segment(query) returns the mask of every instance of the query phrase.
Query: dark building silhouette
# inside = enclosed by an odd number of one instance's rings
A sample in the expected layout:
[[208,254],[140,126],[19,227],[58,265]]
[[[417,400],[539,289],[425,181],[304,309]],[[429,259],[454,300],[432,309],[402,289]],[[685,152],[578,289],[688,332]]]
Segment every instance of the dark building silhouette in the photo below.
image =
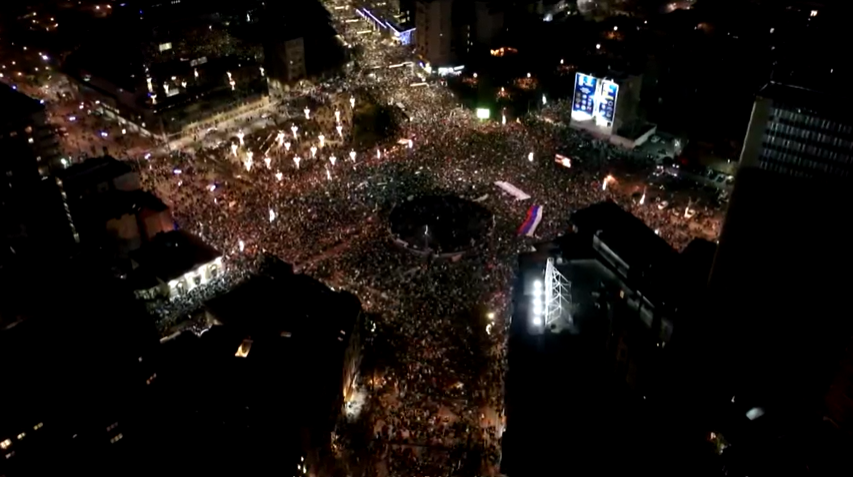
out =
[[[683,301],[703,288],[707,277],[714,245],[698,242],[679,254],[634,216],[612,203],[601,203],[571,214],[572,232],[519,257],[519,273],[513,291],[513,316],[509,331],[508,372],[506,383],[506,430],[502,438],[501,471],[508,476],[581,474],[604,475],[654,473],[658,475],[701,475],[704,438],[700,433],[689,435],[675,424],[684,418],[670,410],[670,398],[666,383],[679,379],[667,364],[673,332],[681,325]],[[552,324],[540,322],[537,310],[549,295],[548,259],[566,280],[563,308],[572,319],[568,324],[564,317]],[[654,449],[665,448],[690,458],[685,461],[661,459]]]

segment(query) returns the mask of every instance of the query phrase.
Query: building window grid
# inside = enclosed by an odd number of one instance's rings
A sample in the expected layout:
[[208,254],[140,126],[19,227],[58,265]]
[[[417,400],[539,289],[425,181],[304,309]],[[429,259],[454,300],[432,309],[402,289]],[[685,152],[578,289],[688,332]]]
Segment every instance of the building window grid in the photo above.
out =
[[[829,136],[786,126],[779,126],[775,124],[771,124],[766,135],[765,140],[769,137],[776,138],[781,138],[786,140],[785,147],[810,150],[810,153],[816,155],[820,154],[824,157],[831,157],[840,155],[849,161],[849,157],[853,152],[853,142],[847,141],[836,136]],[[792,140],[796,145],[794,146],[789,145]],[[839,147],[839,143],[844,145]]]

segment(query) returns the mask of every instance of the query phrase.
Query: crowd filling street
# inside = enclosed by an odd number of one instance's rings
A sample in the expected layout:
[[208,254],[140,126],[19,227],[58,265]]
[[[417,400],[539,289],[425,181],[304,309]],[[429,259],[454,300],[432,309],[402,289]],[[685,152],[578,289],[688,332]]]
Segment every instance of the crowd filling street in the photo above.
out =
[[[716,238],[720,212],[710,205],[654,196],[661,191],[645,183],[646,174],[655,167],[555,121],[544,121],[544,111],[522,117],[480,121],[439,83],[426,79],[408,49],[376,34],[355,34],[368,28],[364,21],[344,23],[358,17],[342,0],[329,6],[343,40],[363,47],[363,57],[340,78],[291,90],[265,117],[247,117],[248,124],[219,126],[216,140],[199,139],[173,153],[153,149],[143,154],[143,142],[132,141],[110,153],[128,159],[140,170],[144,185],[168,203],[179,226],[202,237],[225,255],[226,276],[188,296],[157,306],[165,330],[175,325],[203,301],[242,280],[265,255],[274,255],[330,285],[353,292],[378,319],[366,330],[365,365],[359,385],[366,402],[350,419],[366,430],[365,453],[350,432],[339,435],[354,467],[367,466],[378,475],[446,475],[450,469],[468,468],[494,476],[500,460],[507,307],[517,253],[566,232],[571,211],[610,199],[633,213],[679,251],[694,237]],[[426,195],[453,195],[478,202],[492,213],[494,226],[461,260],[434,260],[408,251],[393,242],[387,219],[395,205]],[[363,111],[376,105],[393,109],[397,127],[392,137],[366,146],[353,129]],[[543,206],[543,218],[532,238],[517,234],[530,205]],[[495,186],[497,181],[507,181],[531,197],[520,201]],[[100,134],[79,145],[83,153],[93,148]],[[567,156],[571,167],[555,162],[555,154]],[[558,116],[562,106],[557,102],[547,113]],[[63,111],[64,118],[84,112]]]

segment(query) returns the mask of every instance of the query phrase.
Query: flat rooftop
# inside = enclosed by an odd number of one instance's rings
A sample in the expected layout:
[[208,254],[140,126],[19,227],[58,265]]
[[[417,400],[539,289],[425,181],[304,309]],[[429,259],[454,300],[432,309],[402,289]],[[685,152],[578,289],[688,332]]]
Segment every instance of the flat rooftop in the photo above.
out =
[[306,275],[294,273],[289,265],[282,263],[237,286],[226,294],[208,301],[205,305],[207,312],[224,325],[240,330],[253,336],[282,336],[295,338],[312,335],[317,338],[323,337],[342,343],[346,342],[361,309],[360,301],[354,296],[346,292],[334,291],[324,284]]
[[581,234],[590,234],[597,235],[612,250],[632,267],[641,267],[648,266],[657,261],[668,261],[677,256],[677,252],[662,238],[656,234],[640,219],[623,209],[613,202],[601,202],[575,212],[571,216],[570,220],[578,229]]
[[156,277],[165,282],[178,278],[201,265],[212,262],[222,254],[198,237],[182,230],[177,230],[158,234],[148,243],[132,255],[133,260],[140,266],[134,273],[145,273]]
[[84,187],[95,184],[114,179],[126,174],[133,172],[131,167],[126,163],[118,160],[110,156],[102,156],[104,157],[90,158],[82,162],[74,164],[67,168],[57,171],[55,175],[63,182],[63,187],[73,186]]
[[17,91],[4,83],[0,83],[0,104],[2,104],[2,108],[0,108],[0,121],[17,121],[22,116],[28,116],[43,111],[44,107],[39,101],[29,97],[22,93]]

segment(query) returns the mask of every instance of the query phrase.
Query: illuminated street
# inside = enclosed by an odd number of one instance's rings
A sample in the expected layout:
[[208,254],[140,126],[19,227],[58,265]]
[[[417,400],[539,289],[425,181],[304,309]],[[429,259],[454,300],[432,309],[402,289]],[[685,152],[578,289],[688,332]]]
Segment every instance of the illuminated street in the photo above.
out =
[[[91,114],[92,106],[61,98],[49,105],[53,123],[68,132],[61,142],[70,161],[107,152],[140,168],[144,185],[168,203],[179,227],[198,235],[225,255],[226,277],[156,307],[161,333],[186,324],[187,315],[207,299],[243,280],[264,254],[272,254],[332,286],[354,292],[379,319],[366,333],[366,356],[359,386],[347,408],[350,422],[338,436],[350,475],[434,476],[465,467],[496,476],[504,414],[505,339],[510,285],[518,253],[566,231],[570,212],[604,200],[613,200],[637,216],[679,250],[695,237],[715,238],[719,228],[718,209],[701,204],[663,202],[644,180],[654,167],[637,166],[627,154],[559,123],[567,105],[555,101],[546,108],[547,117],[536,115],[485,122],[460,105],[449,90],[422,70],[408,48],[379,33],[344,2],[328,2],[344,44],[363,46],[364,58],[346,68],[346,79],[294,88],[282,102],[166,146]],[[491,212],[490,232],[471,242],[464,255],[450,260],[428,259],[393,242],[388,219],[394,206],[425,195],[454,196],[477,202]],[[366,145],[355,138],[353,117],[363,107],[387,104],[406,115],[394,137]],[[517,233],[532,205],[541,205],[541,220],[528,235]],[[494,183],[507,182],[531,198],[518,201]],[[562,165],[555,163],[557,153],[569,157]]]

